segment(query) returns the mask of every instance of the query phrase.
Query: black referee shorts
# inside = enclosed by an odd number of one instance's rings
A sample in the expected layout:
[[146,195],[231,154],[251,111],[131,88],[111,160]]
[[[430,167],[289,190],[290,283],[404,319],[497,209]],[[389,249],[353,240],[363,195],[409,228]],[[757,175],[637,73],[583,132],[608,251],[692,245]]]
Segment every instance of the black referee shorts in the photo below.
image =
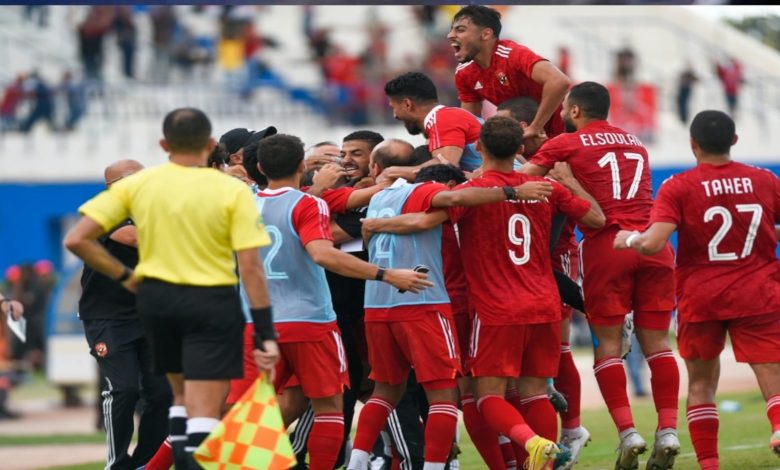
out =
[[171,284],[160,280],[146,279],[140,284],[137,296],[137,308],[146,334],[151,344],[154,372],[158,374],[169,373],[183,373],[186,380],[223,380],[243,377],[242,353],[244,320],[238,291],[235,286],[202,287]]

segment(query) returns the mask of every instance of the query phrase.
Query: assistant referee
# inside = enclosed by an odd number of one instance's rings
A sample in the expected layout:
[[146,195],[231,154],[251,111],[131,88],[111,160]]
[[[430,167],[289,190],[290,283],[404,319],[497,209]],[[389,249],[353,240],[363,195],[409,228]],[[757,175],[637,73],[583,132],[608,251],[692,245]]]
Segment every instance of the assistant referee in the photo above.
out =
[[[65,246],[89,265],[137,294],[137,307],[147,337],[151,343],[155,373],[167,373],[174,395],[174,405],[170,410],[170,431],[176,469],[199,468],[192,458],[192,453],[217,424],[230,380],[242,376],[242,334],[244,321],[237,287],[236,261],[250,301],[255,328],[255,359],[259,369],[270,373],[279,357],[263,270],[257,248],[271,243],[250,193],[240,181],[206,166],[207,158],[216,144],[211,135],[211,122],[202,111],[190,107],[171,111],[164,119],[161,147],[170,154],[168,163],[141,171],[118,182],[80,207],[81,218],[65,238]],[[138,233],[139,262],[134,272],[111,255],[96,241],[98,237],[128,217],[134,220]]]

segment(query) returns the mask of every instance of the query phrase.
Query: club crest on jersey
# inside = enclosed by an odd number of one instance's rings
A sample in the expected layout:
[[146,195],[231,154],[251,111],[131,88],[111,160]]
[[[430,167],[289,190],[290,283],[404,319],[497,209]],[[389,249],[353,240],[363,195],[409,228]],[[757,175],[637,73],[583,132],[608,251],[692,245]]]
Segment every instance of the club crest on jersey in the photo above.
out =
[[496,76],[499,82],[502,86],[504,86],[508,85],[508,79],[507,75],[504,72],[500,71],[496,72]]
[[105,342],[100,342],[95,345],[95,351],[96,355],[102,358],[107,356],[108,352],[108,348]]

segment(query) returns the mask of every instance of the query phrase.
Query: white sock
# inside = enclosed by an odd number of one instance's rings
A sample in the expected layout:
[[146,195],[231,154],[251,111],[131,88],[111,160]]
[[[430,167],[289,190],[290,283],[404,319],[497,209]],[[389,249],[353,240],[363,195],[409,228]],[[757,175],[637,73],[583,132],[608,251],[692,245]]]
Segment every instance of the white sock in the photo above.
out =
[[369,453],[365,451],[357,449],[353,449],[350,455],[349,464],[346,470],[365,470],[368,468],[369,460]]
[[446,464],[445,463],[435,462],[427,462],[427,460],[424,464],[423,470],[444,470]]

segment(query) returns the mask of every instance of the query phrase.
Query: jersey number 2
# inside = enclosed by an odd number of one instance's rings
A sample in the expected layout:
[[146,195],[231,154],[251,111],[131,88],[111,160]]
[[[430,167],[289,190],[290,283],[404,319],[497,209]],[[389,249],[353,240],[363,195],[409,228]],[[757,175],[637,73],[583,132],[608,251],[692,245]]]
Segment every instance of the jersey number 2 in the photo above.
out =
[[[611,173],[612,179],[613,199],[618,200],[622,199],[621,178],[618,163],[617,154],[614,152],[607,152],[598,162],[599,166],[603,168],[609,165]],[[637,164],[633,180],[626,195],[626,199],[630,199],[634,198],[638,190],[643,172],[644,162],[642,155],[637,153],[626,152],[622,155],[629,160],[635,160]]]
[[731,212],[726,208],[722,206],[714,206],[709,208],[704,214],[704,223],[712,222],[717,214],[722,220],[722,224],[708,244],[708,253],[710,261],[732,261],[749,256],[752,251],[755,239],[762,216],[763,209],[761,205],[757,204],[736,204],[736,210],[741,213],[751,212],[752,216],[743,248],[740,256],[733,252],[722,253],[718,251],[718,246],[729,231],[733,223],[733,218]]
[[274,259],[278,254],[282,246],[283,240],[281,232],[276,226],[270,225],[266,225],[266,229],[272,241],[272,244],[263,262],[267,279],[282,280],[288,279],[287,273],[282,271],[280,272],[274,271],[272,265]]

